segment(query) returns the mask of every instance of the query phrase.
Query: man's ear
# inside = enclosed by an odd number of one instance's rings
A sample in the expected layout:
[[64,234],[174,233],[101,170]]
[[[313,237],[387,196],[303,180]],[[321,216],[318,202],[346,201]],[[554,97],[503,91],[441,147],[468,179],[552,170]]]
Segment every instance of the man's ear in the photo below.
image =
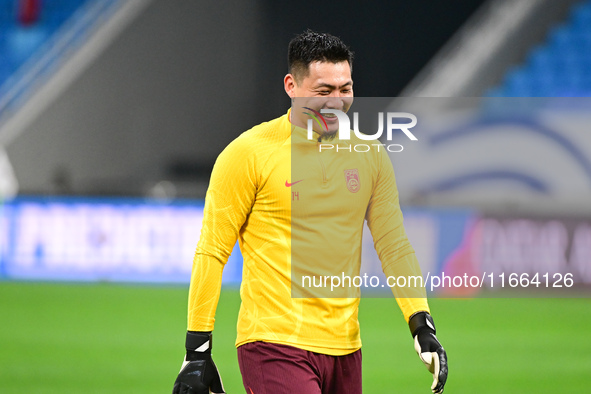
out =
[[287,74],[284,79],[284,87],[287,94],[291,99],[295,98],[295,92],[296,82],[294,76],[291,74]]

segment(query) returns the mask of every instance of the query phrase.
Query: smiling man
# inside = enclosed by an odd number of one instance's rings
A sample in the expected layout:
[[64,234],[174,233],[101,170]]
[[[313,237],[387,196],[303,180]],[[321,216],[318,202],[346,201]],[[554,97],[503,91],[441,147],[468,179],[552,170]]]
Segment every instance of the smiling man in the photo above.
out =
[[[335,109],[347,112],[353,101],[353,81],[351,76],[352,66],[352,54],[344,47],[330,54],[333,57],[322,60],[311,60],[315,58],[313,53],[305,51],[301,42],[294,41],[290,47],[289,60],[291,67],[291,73],[287,74],[284,79],[285,90],[292,100],[298,100],[298,106],[292,106],[290,117],[291,124],[302,128],[307,128],[307,122],[310,117],[309,111],[316,112],[320,109]],[[324,122],[316,125],[315,129],[319,134],[321,139],[333,139],[338,129],[338,118],[333,114],[324,114],[322,117]]]
[[[345,277],[360,275],[360,253],[363,222],[367,221],[385,273],[389,275],[420,275],[420,268],[404,231],[392,166],[384,150],[360,155],[338,155],[334,152],[319,152],[316,145],[327,139],[346,145],[337,139],[338,117],[319,113],[327,108],[347,112],[353,101],[352,52],[340,39],[331,35],[307,31],[292,40],[289,46],[289,73],[284,79],[285,91],[292,100],[292,108],[285,115],[245,131],[220,154],[213,169],[205,203],[203,225],[194,260],[190,290],[185,359],[172,393],[224,393],[221,378],[211,356],[215,312],[219,298],[223,268],[237,240],[244,260],[237,339],[238,359],[245,389],[248,394],[270,393],[279,394],[361,393],[361,345],[358,320],[359,288],[343,288],[341,293],[326,288],[314,291],[303,286],[302,277],[327,274]],[[410,290],[392,289],[411,331],[417,352],[434,377],[432,391],[442,393],[447,376],[446,352],[435,336],[435,329],[423,288]],[[316,119],[312,139],[307,138],[307,125],[313,114]]]

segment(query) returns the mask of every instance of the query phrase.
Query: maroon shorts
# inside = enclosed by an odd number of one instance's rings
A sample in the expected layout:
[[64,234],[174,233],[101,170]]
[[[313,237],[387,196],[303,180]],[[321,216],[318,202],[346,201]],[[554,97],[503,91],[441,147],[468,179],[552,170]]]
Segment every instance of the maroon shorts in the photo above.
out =
[[263,342],[253,342],[238,346],[238,359],[243,381],[247,394],[347,394],[362,394],[361,355],[361,350],[344,356],[333,356],[316,353],[285,345]]

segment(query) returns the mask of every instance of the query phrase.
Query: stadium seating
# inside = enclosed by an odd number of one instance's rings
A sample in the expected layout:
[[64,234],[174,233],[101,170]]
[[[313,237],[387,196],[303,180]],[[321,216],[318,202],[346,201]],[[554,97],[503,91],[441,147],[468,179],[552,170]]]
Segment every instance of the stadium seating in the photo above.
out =
[[31,24],[25,25],[19,21],[18,14],[19,0],[0,0],[0,59],[0,86],[37,51],[41,48],[51,35],[55,33],[74,12],[88,0],[65,0],[41,1],[40,13],[38,20]]
[[[99,27],[112,17],[125,0],[0,0],[0,125],[18,111],[31,95],[35,91],[53,76],[58,69],[82,47]],[[29,8],[22,6],[29,3]]]
[[500,86],[490,89],[485,95],[489,97],[568,97],[591,96],[591,0],[586,0],[573,7],[569,19],[552,29],[543,43],[531,49],[524,63],[509,70]]

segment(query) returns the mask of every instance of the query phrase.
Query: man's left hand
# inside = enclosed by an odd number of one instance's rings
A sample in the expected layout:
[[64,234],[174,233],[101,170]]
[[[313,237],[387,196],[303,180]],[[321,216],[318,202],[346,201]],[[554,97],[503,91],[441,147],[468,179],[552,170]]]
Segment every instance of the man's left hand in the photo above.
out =
[[409,321],[409,326],[414,339],[414,346],[420,358],[427,368],[433,375],[433,383],[431,387],[433,393],[438,394],[442,393],[447,379],[448,372],[447,355],[445,350],[440,343],[436,336],[435,326],[432,317],[426,312],[418,312],[411,317]]

